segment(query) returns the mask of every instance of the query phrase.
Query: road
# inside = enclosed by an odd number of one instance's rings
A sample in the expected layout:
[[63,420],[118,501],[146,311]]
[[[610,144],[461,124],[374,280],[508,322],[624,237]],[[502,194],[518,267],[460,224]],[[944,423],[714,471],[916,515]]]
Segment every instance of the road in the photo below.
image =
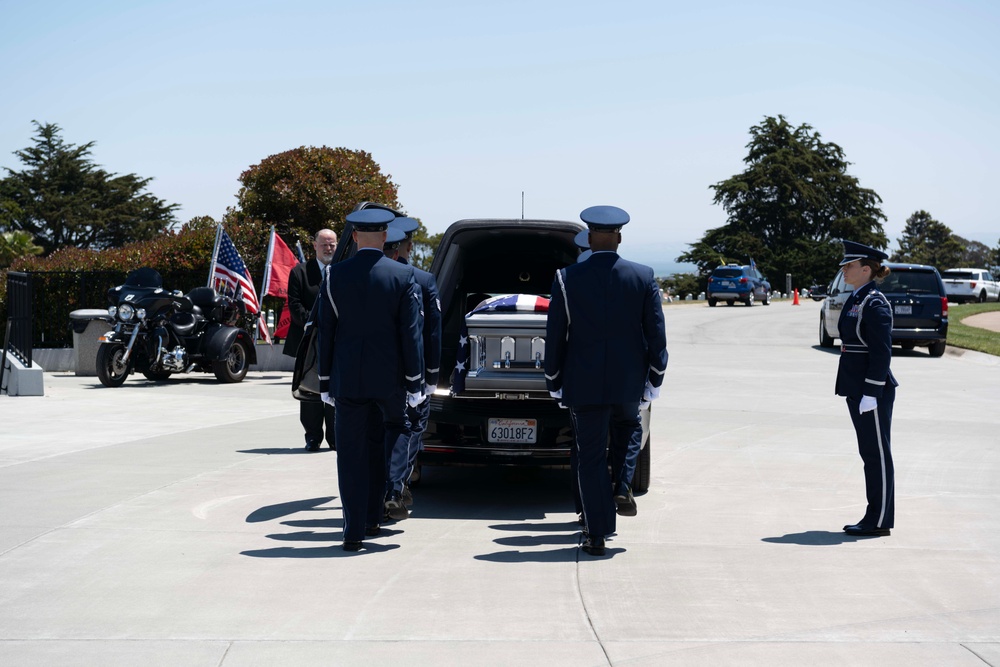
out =
[[832,395],[838,355],[816,347],[818,303],[748,307],[680,304],[665,307],[670,361],[661,398],[653,404],[653,479],[635,518],[623,518],[603,560],[582,553],[565,470],[426,468],[411,519],[393,526],[356,555],[343,553],[334,453],[305,454],[287,373],[253,373],[240,385],[218,385],[209,376],[156,385],[130,379],[121,389],[104,389],[95,379],[48,373],[45,397],[0,397],[0,665],[354,665],[575,665],[1000,665],[1000,410],[1000,362],[975,352],[930,359],[925,351],[899,352],[892,364],[900,385],[892,428],[897,474],[897,522],[891,538],[851,539],[839,530],[863,514],[863,475],[844,401]]

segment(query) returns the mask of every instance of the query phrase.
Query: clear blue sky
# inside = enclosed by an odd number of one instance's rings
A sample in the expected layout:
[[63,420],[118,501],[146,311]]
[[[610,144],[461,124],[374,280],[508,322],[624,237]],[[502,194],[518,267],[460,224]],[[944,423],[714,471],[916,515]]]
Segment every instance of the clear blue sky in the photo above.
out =
[[1000,233],[995,195],[1000,167],[1000,2],[543,2],[411,2],[107,1],[69,2],[0,0],[0,166],[21,168],[11,151],[30,145],[34,120],[59,123],[69,143],[97,142],[92,157],[108,171],[152,177],[151,193],[181,207],[179,220],[205,214],[218,218],[235,200],[239,173],[269,155],[304,145],[363,149],[398,183],[400,203],[435,233],[466,217],[520,217],[523,190],[525,217],[573,219],[589,204],[615,204],[631,212],[622,254],[661,266],[726,218],[708,186],[742,171],[751,126],[780,113],[795,125],[807,123],[846,151],[851,173],[882,196],[892,248],[910,214],[922,208],[963,236],[996,246]]

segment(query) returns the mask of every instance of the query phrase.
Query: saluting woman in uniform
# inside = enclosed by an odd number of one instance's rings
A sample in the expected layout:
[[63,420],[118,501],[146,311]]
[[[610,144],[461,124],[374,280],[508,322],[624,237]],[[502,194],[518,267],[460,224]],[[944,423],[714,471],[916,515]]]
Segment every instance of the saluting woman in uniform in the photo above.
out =
[[844,531],[850,535],[887,536],[894,524],[894,471],[890,445],[891,420],[897,382],[890,369],[893,316],[891,307],[886,298],[876,287],[890,272],[882,263],[889,256],[878,250],[852,241],[843,241],[845,256],[841,264],[845,282],[857,288],[844,304],[838,324],[842,344],[835,394],[845,396],[857,437],[859,452],[864,464],[867,507],[865,514],[857,523],[844,526]]

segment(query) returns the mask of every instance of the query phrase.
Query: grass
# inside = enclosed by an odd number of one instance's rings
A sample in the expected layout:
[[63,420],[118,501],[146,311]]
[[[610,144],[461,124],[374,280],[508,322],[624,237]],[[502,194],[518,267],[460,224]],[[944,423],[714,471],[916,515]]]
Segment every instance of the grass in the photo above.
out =
[[1000,333],[966,325],[961,323],[961,319],[980,313],[994,311],[1000,311],[1000,303],[975,303],[961,305],[949,304],[949,312],[948,345],[982,352],[993,355],[1000,356]]

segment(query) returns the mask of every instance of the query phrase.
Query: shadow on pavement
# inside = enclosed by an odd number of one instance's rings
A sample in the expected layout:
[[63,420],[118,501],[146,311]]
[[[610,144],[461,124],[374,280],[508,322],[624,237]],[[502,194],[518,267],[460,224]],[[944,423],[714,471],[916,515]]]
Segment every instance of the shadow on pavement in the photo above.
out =
[[261,507],[253,512],[245,518],[247,523],[253,523],[269,521],[300,512],[305,511],[316,511],[317,507],[326,503],[334,499],[336,497],[321,497],[294,501]]
[[853,536],[842,532],[824,531],[807,531],[803,532],[787,534],[783,536],[762,538],[763,542],[782,544],[794,544],[812,546],[824,546],[835,545],[863,540],[871,539],[877,536]]
[[543,521],[549,513],[573,512],[570,472],[566,470],[523,467],[430,467],[424,466],[421,482],[413,490],[415,501],[412,517],[422,519],[489,519],[507,522],[519,522],[520,530],[525,530],[525,521]]
[[319,451],[315,452],[306,451],[303,446],[296,446],[287,448],[266,448],[247,450],[236,450],[239,453],[273,455],[278,454],[282,455],[289,454],[294,454],[313,455],[323,453],[331,453],[335,451],[324,446]]
[[345,552],[340,543],[331,546],[302,548],[290,547],[280,547],[269,549],[251,550],[240,552],[242,555],[261,558],[329,558],[352,557],[372,553],[386,552],[400,548],[399,544],[379,544],[369,540],[364,540],[362,551],[354,552]]

